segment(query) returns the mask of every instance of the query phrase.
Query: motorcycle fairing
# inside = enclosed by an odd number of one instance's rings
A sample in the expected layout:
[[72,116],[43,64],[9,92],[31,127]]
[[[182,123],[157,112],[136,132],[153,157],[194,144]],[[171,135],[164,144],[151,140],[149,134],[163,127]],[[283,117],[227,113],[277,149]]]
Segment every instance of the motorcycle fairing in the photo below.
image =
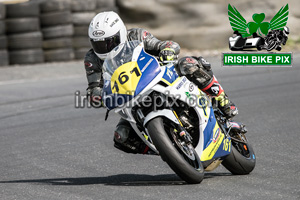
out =
[[[213,110],[211,106],[210,116],[207,124],[203,132],[204,138],[204,149],[201,155],[201,161],[205,161],[225,156],[229,154],[230,152],[230,148],[225,148],[225,143],[229,143],[230,145],[231,140],[230,138],[226,139],[224,134],[221,130],[216,120]],[[228,141],[224,142],[224,140]]]
[[[139,94],[143,90],[161,71],[160,66],[155,57],[150,55],[145,52],[142,47],[138,56],[136,60],[133,56],[133,60],[137,61],[132,61],[124,64],[114,71],[110,81],[106,81],[104,86],[103,91],[105,95],[104,102],[107,108],[110,110],[123,105]],[[122,83],[119,82],[122,81]]]

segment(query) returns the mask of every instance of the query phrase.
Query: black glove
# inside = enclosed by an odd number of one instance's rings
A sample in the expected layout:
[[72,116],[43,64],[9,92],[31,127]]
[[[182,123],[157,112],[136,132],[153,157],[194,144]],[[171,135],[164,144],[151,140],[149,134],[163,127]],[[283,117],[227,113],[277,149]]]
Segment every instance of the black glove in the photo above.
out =
[[171,48],[166,48],[162,50],[161,50],[159,54],[159,57],[160,61],[172,61],[176,59],[178,57],[175,54],[175,50]]
[[88,88],[87,91],[87,97],[90,103],[94,108],[98,108],[103,107],[102,94],[102,88],[98,87],[93,87],[95,88]]

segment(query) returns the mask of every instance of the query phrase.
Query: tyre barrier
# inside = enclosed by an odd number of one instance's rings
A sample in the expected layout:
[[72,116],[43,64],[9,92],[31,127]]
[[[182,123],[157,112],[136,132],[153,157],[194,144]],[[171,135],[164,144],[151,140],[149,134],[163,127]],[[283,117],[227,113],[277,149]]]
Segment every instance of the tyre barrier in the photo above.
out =
[[38,3],[30,1],[29,2],[14,4],[6,4],[6,21],[7,47],[9,54],[9,64],[25,64],[40,63],[44,62],[44,59],[42,47],[42,34],[40,30],[40,8]]
[[45,60],[46,62],[63,61],[68,61],[74,59],[74,52],[72,48],[72,39],[74,32],[74,28],[72,22],[71,3],[68,1],[55,0],[53,1],[48,1],[41,3],[41,17],[40,15],[41,21],[42,31],[44,40],[42,45],[44,50]]
[[6,24],[4,20],[6,16],[6,9],[5,5],[0,3],[0,66],[5,66],[9,64],[9,58],[7,48],[7,36],[5,35],[6,31]]
[[72,12],[72,16],[74,27],[73,43],[73,47],[75,55],[75,59],[82,60],[83,60],[86,53],[91,47],[89,40],[88,34],[88,30],[89,24],[92,19],[96,14],[95,9],[96,11],[96,0],[88,0],[84,1],[80,0],[72,0],[71,3]]
[[67,61],[75,59],[84,59],[85,54],[91,47],[88,35],[88,30],[89,24],[92,19],[98,12],[109,11],[113,11],[118,12],[118,8],[115,0],[30,0],[26,2],[11,4],[4,4],[0,3],[0,66],[6,66],[10,64],[27,64],[60,61]]

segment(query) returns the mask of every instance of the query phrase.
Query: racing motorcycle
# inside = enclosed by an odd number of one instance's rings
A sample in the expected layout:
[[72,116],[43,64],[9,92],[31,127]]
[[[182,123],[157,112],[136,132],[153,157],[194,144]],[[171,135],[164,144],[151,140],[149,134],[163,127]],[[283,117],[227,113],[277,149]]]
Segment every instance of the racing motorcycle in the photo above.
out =
[[214,169],[221,164],[233,174],[248,174],[254,169],[256,160],[253,149],[245,137],[246,129],[244,125],[226,119],[223,114],[216,106],[216,102],[206,95],[184,76],[179,77],[175,70],[173,62],[163,64],[158,61],[157,58],[145,52],[142,42],[137,41],[128,41],[121,44],[111,51],[104,62],[103,69],[104,86],[103,91],[103,102],[108,110],[113,110],[130,123],[135,132],[148,147],[162,158],[180,178],[190,184],[200,183],[204,177],[204,171],[209,171]]

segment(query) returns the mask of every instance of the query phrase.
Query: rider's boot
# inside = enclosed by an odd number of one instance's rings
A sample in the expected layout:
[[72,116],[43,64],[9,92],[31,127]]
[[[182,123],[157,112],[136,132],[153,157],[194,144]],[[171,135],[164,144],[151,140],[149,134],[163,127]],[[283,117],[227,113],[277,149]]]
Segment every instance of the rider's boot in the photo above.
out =
[[150,149],[139,137],[135,132],[131,126],[129,122],[121,118],[118,124],[114,133],[114,147],[127,153],[142,154],[153,154],[154,152],[150,150]]
[[231,101],[225,93],[222,87],[214,76],[211,82],[205,87],[201,89],[202,91],[211,96],[216,100],[218,107],[223,113],[226,117],[227,118],[231,118],[238,114],[238,110],[234,103]]

